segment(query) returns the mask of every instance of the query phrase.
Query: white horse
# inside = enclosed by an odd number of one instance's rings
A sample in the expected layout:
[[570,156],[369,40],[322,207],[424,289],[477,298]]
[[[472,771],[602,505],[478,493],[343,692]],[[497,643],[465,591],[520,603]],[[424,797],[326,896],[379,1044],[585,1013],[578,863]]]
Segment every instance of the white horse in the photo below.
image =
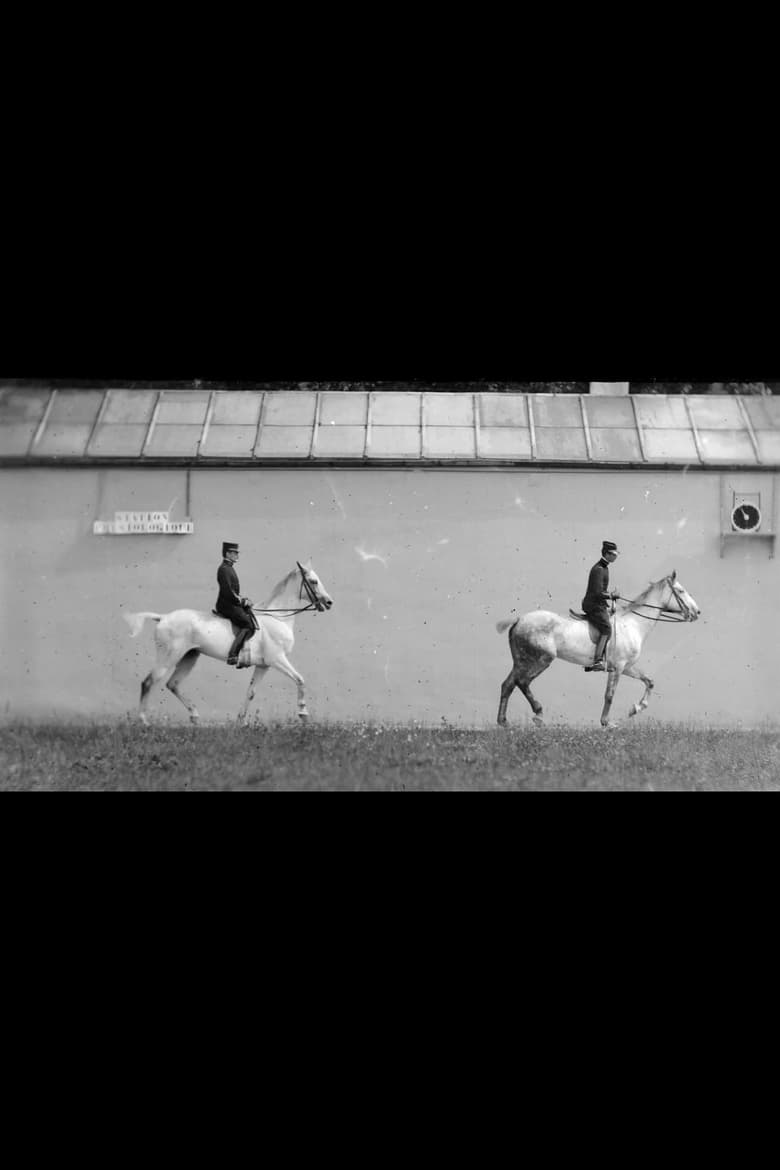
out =
[[[242,646],[239,661],[241,665],[254,668],[246,697],[238,716],[238,723],[244,723],[258,681],[264,678],[269,668],[274,667],[295,682],[298,690],[298,715],[303,719],[308,717],[303,678],[288,660],[294,644],[293,624],[296,614],[312,610],[329,610],[334,603],[310,563],[305,567],[296,562],[296,566],[278,583],[264,607],[253,607],[253,612],[259,616],[259,626],[252,638]],[[157,653],[156,664],[142,682],[139,715],[141,722],[148,723],[146,708],[151,688],[168,676],[166,686],[187,708],[192,723],[197,724],[199,715],[194,703],[181,692],[181,683],[190,673],[202,653],[225,662],[233,641],[232,621],[216,614],[180,608],[165,615],[149,612],[123,614],[135,638],[149,619],[158,623],[154,634]],[[309,602],[301,606],[304,595]]]
[[[570,617],[562,617],[549,611],[534,611],[520,618],[501,621],[495,626],[500,634],[509,629],[509,643],[513,661],[512,670],[502,685],[497,723],[505,727],[508,701],[516,686],[522,691],[534,711],[533,723],[543,725],[543,709],[531,692],[530,683],[547,669],[556,658],[584,667],[592,664],[598,635],[584,616],[570,611]],[[636,667],[646,637],[659,621],[692,622],[697,620],[701,612],[697,604],[678,579],[676,571],[651,585],[632,602],[621,598],[613,618],[613,632],[607,647],[608,680],[601,720],[602,727],[611,727],[609,713],[620,677],[624,674],[645,683],[644,696],[629,710],[629,717],[636,715],[646,708],[654,683]]]

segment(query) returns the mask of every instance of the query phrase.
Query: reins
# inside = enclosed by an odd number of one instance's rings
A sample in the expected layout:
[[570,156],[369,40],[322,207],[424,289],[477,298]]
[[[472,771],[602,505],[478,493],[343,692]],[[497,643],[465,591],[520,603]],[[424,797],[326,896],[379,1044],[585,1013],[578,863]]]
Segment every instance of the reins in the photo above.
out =
[[666,606],[656,606],[649,603],[628,599],[621,596],[618,600],[627,602],[634,612],[634,607],[644,607],[658,611],[658,616],[654,617],[636,612],[636,616],[651,621],[678,624],[689,621],[689,609],[678,594],[673,584],[669,581],[672,594],[681,608],[673,611]]

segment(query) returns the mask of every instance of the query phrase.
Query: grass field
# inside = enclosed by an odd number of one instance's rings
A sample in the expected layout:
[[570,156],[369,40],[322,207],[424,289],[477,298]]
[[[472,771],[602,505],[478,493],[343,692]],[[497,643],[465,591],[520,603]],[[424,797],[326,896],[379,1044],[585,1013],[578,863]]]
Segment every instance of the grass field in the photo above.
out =
[[457,790],[612,791],[780,790],[780,729],[734,730],[634,722],[616,731],[562,727],[477,730],[377,724],[259,724],[242,730],[233,725],[158,725],[145,728],[134,722],[47,724],[13,721],[0,726],[0,791],[386,790],[391,791]]

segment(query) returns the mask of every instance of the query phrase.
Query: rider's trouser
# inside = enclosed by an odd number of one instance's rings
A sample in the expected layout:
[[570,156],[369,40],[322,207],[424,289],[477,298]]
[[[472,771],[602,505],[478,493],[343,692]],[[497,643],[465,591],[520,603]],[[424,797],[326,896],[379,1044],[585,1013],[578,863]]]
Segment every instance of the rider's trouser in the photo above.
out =
[[600,637],[595,651],[594,662],[600,662],[604,657],[607,645],[612,632],[610,616],[607,605],[590,607],[585,610],[590,623],[598,629]]
[[237,657],[245,641],[253,636],[255,625],[252,616],[242,607],[237,605],[230,608],[229,612],[221,611],[223,616],[227,617],[236,625],[240,627],[235,637],[227,658]]

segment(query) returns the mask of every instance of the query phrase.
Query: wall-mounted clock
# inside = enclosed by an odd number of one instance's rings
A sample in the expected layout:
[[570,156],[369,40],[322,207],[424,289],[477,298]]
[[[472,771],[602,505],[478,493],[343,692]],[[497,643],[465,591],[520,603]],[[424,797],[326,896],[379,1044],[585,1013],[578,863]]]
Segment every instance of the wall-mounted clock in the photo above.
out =
[[761,523],[761,513],[757,505],[747,502],[741,502],[734,507],[731,516],[733,530],[748,533],[759,531]]

